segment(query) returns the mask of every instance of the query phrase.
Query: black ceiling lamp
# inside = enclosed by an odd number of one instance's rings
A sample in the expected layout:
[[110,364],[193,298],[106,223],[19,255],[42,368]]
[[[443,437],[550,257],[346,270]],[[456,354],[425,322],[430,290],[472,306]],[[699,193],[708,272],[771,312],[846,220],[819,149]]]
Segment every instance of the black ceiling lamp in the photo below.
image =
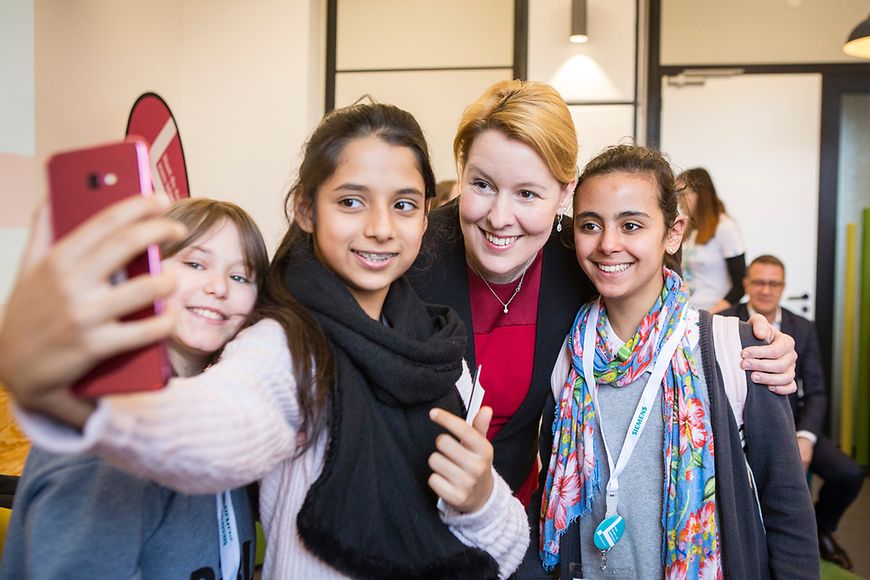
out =
[[870,59],[870,15],[868,18],[858,24],[852,31],[847,41],[843,47],[843,52],[848,55],[860,58]]
[[572,0],[571,9],[572,7],[571,24],[571,34],[569,38],[570,42],[578,44],[588,42],[587,29],[587,0]]

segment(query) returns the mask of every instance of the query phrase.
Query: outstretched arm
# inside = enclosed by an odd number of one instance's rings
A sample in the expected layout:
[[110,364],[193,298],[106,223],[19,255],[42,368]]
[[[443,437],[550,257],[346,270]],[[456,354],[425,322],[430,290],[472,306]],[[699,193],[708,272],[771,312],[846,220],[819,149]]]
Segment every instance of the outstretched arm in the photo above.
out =
[[201,374],[185,378],[173,378],[163,390],[103,397],[81,433],[62,427],[39,416],[19,414],[19,422],[35,444],[59,453],[94,452],[114,465],[139,477],[150,479],[186,494],[215,493],[256,481],[296,453],[298,429],[301,423],[286,336],[277,321],[265,320],[243,331],[227,345],[221,359]]

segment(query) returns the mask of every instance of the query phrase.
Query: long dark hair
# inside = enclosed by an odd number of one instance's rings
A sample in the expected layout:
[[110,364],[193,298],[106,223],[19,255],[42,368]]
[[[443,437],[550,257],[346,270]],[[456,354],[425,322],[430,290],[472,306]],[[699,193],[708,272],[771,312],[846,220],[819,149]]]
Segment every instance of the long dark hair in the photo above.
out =
[[715,235],[721,214],[725,213],[725,205],[718,196],[710,174],[705,168],[697,167],[685,171],[676,178],[682,189],[688,188],[697,194],[697,200],[690,219],[690,226],[697,230],[696,243],[704,245]]
[[275,253],[268,273],[261,303],[257,310],[257,318],[273,318],[281,324],[287,336],[303,421],[301,430],[309,435],[304,451],[324,429],[328,414],[324,412],[330,394],[335,372],[333,353],[319,324],[307,310],[288,290],[285,284],[288,255],[300,244],[312,244],[312,235],[302,229],[294,218],[294,206],[311,209],[313,220],[318,219],[313,211],[318,190],[335,172],[345,147],[355,139],[376,137],[391,145],[406,147],[413,152],[424,181],[426,199],[435,196],[436,183],[425,139],[419,125],[412,115],[394,106],[375,103],[362,103],[335,110],[324,117],[307,142],[298,175],[285,197],[285,215],[290,225]]

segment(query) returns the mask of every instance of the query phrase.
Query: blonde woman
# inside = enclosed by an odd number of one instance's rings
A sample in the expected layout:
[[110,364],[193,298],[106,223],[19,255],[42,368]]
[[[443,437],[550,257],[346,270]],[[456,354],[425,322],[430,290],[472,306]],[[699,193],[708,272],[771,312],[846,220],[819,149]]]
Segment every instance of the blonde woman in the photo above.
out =
[[[578,266],[571,245],[572,219],[567,216],[577,179],[578,140],[568,107],[555,89],[545,83],[514,80],[495,83],[464,110],[453,145],[461,197],[432,213],[423,249],[410,278],[424,301],[452,306],[464,321],[469,336],[465,356],[472,370],[482,366],[481,383],[485,389],[484,403],[495,411],[488,435],[495,449],[494,465],[524,504],[537,485],[538,424],[548,397],[551,368],[577,309],[595,295],[594,287]],[[793,384],[794,342],[758,317],[753,320],[756,335],[763,339],[776,334],[772,345],[747,349],[746,368],[757,370],[752,379],[772,386]]]

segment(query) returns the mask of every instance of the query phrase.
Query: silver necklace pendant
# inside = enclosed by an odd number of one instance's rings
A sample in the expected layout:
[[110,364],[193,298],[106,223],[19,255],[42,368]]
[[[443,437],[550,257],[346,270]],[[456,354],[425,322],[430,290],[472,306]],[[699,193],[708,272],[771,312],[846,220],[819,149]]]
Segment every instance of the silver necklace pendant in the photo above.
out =
[[503,313],[508,315],[509,306],[516,297],[522,288],[525,276],[531,263],[526,267],[521,276],[519,282],[510,298],[506,302],[502,300],[490,285],[486,279],[477,269],[474,265],[469,263],[471,267],[484,283],[491,293],[503,307]]

